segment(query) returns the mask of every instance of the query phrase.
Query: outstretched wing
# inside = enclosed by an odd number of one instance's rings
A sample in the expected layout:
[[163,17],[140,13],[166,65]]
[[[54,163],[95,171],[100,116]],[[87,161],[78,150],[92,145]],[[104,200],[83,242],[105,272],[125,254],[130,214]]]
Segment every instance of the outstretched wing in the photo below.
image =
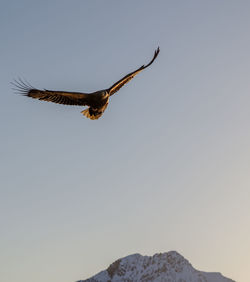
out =
[[154,61],[158,55],[160,50],[159,47],[158,47],[154,54],[154,56],[150,62],[146,65],[142,65],[141,67],[134,71],[128,74],[121,79],[109,88],[108,91],[110,96],[114,94],[116,92],[123,86],[127,83],[133,78],[140,72],[151,65]]
[[52,102],[60,104],[69,105],[77,105],[81,106],[90,105],[90,95],[88,94],[76,92],[57,91],[47,90],[41,90],[34,88],[26,82],[24,82],[20,79],[15,81],[11,84],[15,86],[15,90],[19,93],[29,97],[45,101]]

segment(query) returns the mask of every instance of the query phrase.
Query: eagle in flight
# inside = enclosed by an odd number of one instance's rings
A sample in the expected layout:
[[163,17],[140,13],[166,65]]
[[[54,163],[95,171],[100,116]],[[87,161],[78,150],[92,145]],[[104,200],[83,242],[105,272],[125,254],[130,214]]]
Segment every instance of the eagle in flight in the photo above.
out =
[[154,55],[152,59],[147,65],[143,65],[134,71],[128,74],[121,79],[115,83],[108,89],[101,90],[91,93],[71,92],[47,90],[48,89],[41,90],[34,88],[29,84],[25,82],[20,79],[13,82],[12,83],[17,91],[22,94],[29,97],[45,101],[68,105],[88,106],[89,107],[81,112],[81,113],[90,119],[95,120],[101,117],[108,105],[110,96],[117,92],[121,87],[127,83],[133,78],[140,72],[151,65],[154,61],[158,55],[160,50],[159,47],[155,51]]

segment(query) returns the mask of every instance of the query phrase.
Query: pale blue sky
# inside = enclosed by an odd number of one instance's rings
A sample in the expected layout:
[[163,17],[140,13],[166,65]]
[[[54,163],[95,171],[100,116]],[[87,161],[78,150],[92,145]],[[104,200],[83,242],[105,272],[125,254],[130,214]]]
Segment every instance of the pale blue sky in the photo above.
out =
[[[0,11],[1,65],[0,72],[1,102],[0,106],[1,124],[1,178],[0,219],[1,225],[0,280],[11,282],[65,282],[86,278],[105,268],[117,258],[137,252],[146,255],[173,250],[180,252],[196,267],[205,271],[221,271],[224,275],[241,282],[249,282],[250,254],[250,65],[249,53],[250,2],[226,0],[198,1],[135,0],[119,1],[115,0],[25,1],[2,1]],[[103,117],[97,121],[88,120],[80,114],[82,107],[72,107],[37,101],[13,94],[9,81],[21,76],[38,88],[90,92],[109,87],[124,75],[150,60],[158,44],[161,48],[160,55],[152,66],[140,74],[113,96]]]

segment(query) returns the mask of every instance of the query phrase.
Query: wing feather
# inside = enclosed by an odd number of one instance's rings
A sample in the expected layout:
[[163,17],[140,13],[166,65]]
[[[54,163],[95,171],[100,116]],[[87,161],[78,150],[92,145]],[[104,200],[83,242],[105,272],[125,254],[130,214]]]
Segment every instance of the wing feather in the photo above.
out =
[[57,91],[49,90],[43,89],[45,90],[40,90],[35,88],[19,79],[20,80],[15,80],[11,84],[15,86],[15,90],[19,93],[26,96],[44,101],[52,102],[60,104],[69,105],[76,105],[83,106],[87,105],[90,106],[91,104],[91,95],[89,94],[77,92]]
[[147,65],[143,65],[139,68],[132,72],[128,74],[111,86],[108,90],[110,96],[114,94],[116,92],[123,86],[127,83],[132,79],[140,72],[151,65],[154,61],[158,55],[160,51],[159,46],[155,51],[154,55],[152,59]]

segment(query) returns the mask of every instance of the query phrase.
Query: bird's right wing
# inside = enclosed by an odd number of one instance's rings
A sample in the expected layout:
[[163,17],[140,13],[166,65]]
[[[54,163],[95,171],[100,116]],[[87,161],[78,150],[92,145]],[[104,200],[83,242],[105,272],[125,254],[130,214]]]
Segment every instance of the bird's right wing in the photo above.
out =
[[88,105],[89,107],[90,103],[91,95],[83,93],[75,92],[58,91],[48,90],[41,90],[34,88],[30,85],[27,83],[25,83],[21,80],[18,81],[16,80],[12,83],[15,87],[15,91],[16,89],[19,93],[32,98],[41,100],[51,102],[67,105],[76,105],[83,106]]
[[151,65],[154,61],[158,55],[160,51],[159,46],[155,51],[154,55],[152,59],[147,65],[143,65],[139,68],[132,72],[128,74],[111,86],[108,90],[110,96],[114,94],[116,92],[123,86],[127,83],[132,79],[140,72]]

